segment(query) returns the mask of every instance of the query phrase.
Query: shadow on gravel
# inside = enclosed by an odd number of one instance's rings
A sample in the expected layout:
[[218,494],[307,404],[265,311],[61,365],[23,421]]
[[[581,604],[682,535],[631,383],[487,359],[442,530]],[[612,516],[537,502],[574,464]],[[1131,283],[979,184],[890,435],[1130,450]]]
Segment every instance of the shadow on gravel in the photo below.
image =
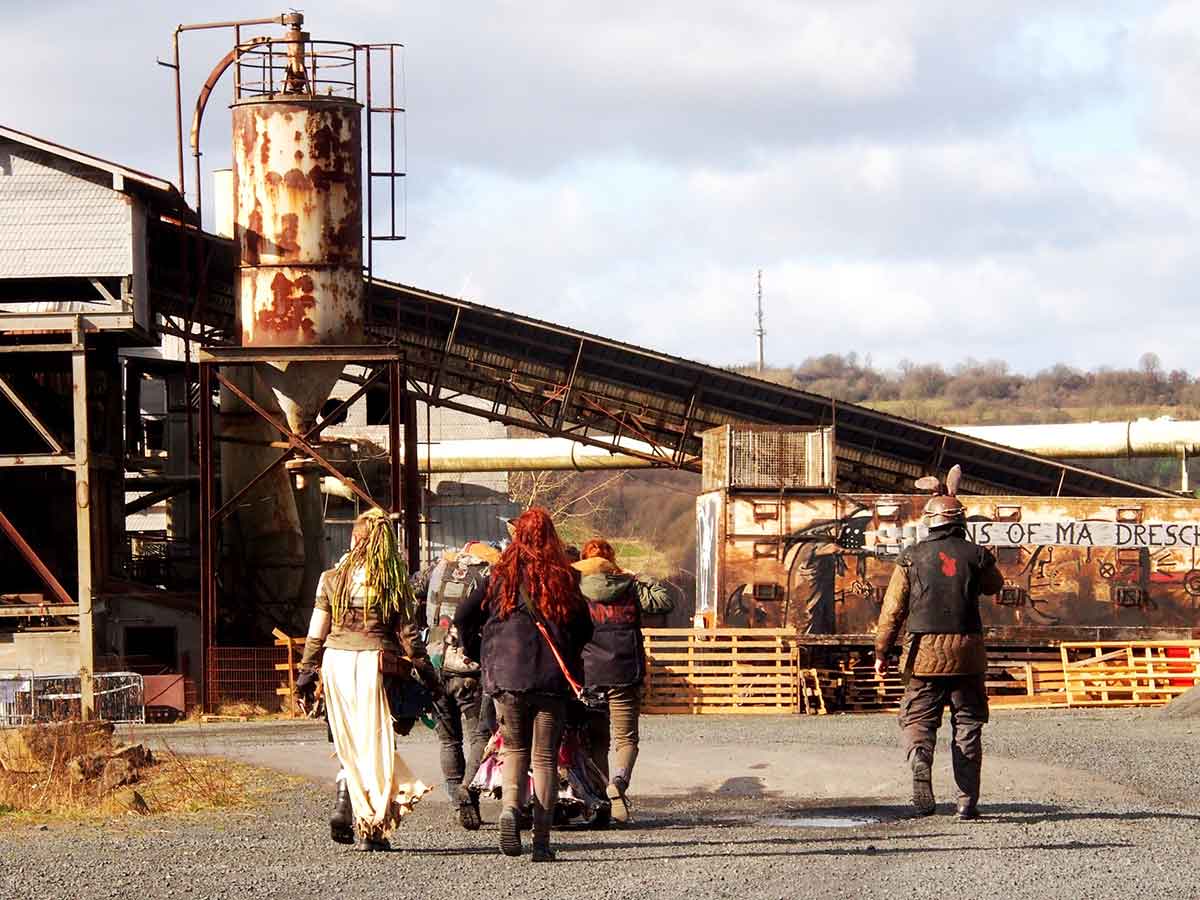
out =
[[[1008,844],[988,845],[956,844],[952,846],[928,846],[931,838],[951,836],[920,834],[921,844],[906,846],[878,846],[882,842],[895,840],[893,836],[875,836],[867,846],[808,846],[863,841],[868,837],[810,838],[765,838],[747,841],[689,841],[651,842],[640,841],[635,844],[614,844],[594,843],[574,845],[562,842],[555,845],[570,854],[559,858],[561,862],[578,863],[696,859],[710,859],[716,856],[756,858],[822,856],[856,857],[861,856],[888,856],[1007,851],[1065,851],[1127,849],[1135,846],[1128,842],[1093,842],[1069,841],[1058,843]],[[586,855],[588,850],[624,850],[621,860],[610,857]],[[712,853],[679,851],[701,847],[719,848],[719,852]],[[679,849],[662,855],[640,853],[644,848],[668,850]]]
[[1200,816],[1159,811],[1110,812],[1066,809],[1062,807],[1035,803],[1002,804],[985,804],[981,806],[981,821],[1028,825],[1048,822],[1089,820],[1106,821],[1136,821],[1155,820],[1200,822]]

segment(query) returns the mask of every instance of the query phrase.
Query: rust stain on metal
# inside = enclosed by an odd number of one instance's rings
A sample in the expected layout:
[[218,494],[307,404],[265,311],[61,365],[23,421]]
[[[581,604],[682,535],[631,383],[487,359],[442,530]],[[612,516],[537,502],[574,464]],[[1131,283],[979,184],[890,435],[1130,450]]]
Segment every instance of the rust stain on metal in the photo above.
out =
[[263,224],[261,206],[256,204],[250,214],[246,228],[242,231],[243,243],[243,261],[249,265],[257,265],[260,259],[260,245]]
[[258,309],[256,320],[256,333],[262,338],[269,336],[274,339],[271,343],[290,344],[302,344],[313,343],[316,336],[315,327],[309,314],[317,304],[313,292],[313,279],[307,275],[302,275],[293,281],[282,272],[277,272],[271,282],[273,298],[271,306]]
[[[293,253],[299,249],[298,237],[299,229],[299,216],[293,212],[281,216],[281,229],[277,241],[281,254]],[[309,281],[311,285],[311,277]]]
[[239,298],[244,344],[351,343],[361,338],[363,314],[360,106],[344,100],[321,98],[304,100],[268,100],[234,106],[236,215],[242,253]]

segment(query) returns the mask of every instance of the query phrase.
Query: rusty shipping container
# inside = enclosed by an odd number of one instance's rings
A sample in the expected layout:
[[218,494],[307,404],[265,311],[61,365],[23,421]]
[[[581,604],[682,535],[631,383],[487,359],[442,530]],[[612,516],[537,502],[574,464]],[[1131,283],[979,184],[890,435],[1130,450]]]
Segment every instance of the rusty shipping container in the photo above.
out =
[[[1175,638],[1200,636],[1200,500],[1176,500],[963,496],[972,537],[991,547],[1006,578],[1002,594],[983,600],[983,618],[990,640],[1036,644],[1075,639]],[[874,628],[899,551],[922,535],[920,515],[928,496],[816,494],[725,490],[704,492],[698,499],[698,614],[708,622],[737,627],[793,627],[812,643],[863,643]]]

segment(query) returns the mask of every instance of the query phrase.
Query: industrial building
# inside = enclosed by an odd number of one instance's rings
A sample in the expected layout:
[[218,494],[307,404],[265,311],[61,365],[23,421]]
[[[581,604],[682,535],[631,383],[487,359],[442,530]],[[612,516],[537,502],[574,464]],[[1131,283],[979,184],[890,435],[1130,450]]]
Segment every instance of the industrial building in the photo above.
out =
[[[229,175],[218,178],[217,221],[207,225],[183,194],[182,128],[178,184],[6,127],[0,129],[0,561],[0,669],[80,674],[81,712],[93,709],[93,674],[128,669],[179,673],[197,684],[202,702],[216,701],[217,650],[303,627],[317,576],[345,545],[348,522],[360,510],[376,505],[396,516],[413,567],[512,515],[502,472],[464,482],[436,472],[434,447],[464,436],[502,441],[509,425],[564,441],[569,460],[701,470],[704,432],[729,425],[823,429],[830,434],[823,476],[800,490],[881,495],[910,494],[914,478],[960,463],[966,471],[963,492],[986,496],[1170,498],[1171,493],[960,434],[393,281],[374,272],[372,244],[398,238],[394,225],[378,233],[400,176],[395,159],[371,159],[382,127],[394,129],[400,113],[386,83],[388,45],[359,46],[311,40],[297,13],[270,20],[285,31],[237,42],[206,83],[207,92],[232,67],[234,136]],[[772,548],[758,540],[751,556],[786,564],[790,531],[776,517]],[[726,609],[727,577],[702,589],[702,612]],[[776,589],[751,587],[752,609],[769,608]]]

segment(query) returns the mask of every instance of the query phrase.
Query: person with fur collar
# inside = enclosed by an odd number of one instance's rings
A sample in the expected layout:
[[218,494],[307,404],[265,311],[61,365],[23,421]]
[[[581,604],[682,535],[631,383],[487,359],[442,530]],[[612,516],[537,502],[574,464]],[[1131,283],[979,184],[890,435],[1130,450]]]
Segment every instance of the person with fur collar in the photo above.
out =
[[[604,692],[607,702],[607,713],[594,713],[590,724],[593,761],[609,782],[607,792],[612,804],[612,817],[619,822],[629,821],[631,807],[627,794],[639,745],[638,725],[641,689],[645,676],[642,624],[642,614],[665,614],[673,609],[674,604],[664,584],[653,579],[624,572],[617,564],[615,551],[608,541],[595,537],[584,546],[581,559],[572,566],[580,575],[580,590],[587,602],[593,625],[593,635],[582,654],[586,687]],[[610,779],[608,755],[614,736],[616,764]]]

